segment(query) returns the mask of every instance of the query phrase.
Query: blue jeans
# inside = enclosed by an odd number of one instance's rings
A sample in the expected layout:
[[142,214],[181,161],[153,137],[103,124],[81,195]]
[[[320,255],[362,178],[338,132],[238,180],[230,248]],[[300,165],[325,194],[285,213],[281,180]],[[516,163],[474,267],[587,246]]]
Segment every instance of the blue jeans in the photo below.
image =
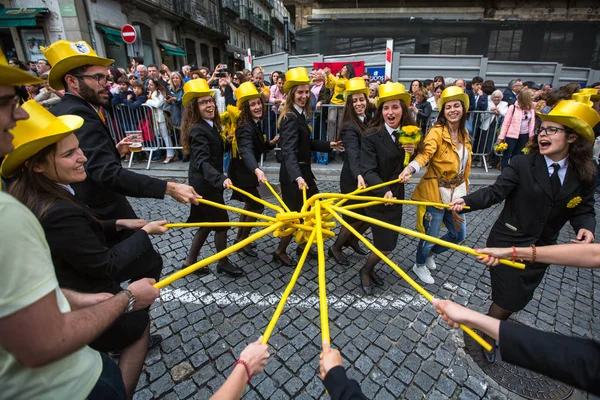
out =
[[504,151],[502,161],[502,171],[509,163],[509,161],[513,156],[521,154],[521,152],[527,144],[529,140],[529,134],[521,134],[517,139],[509,138],[504,139],[509,147]]
[[[452,216],[452,212],[446,209],[442,210],[428,206],[425,213],[423,222],[426,233],[428,236],[438,237],[443,223],[444,223],[448,231],[441,239],[450,242],[458,244],[465,240],[466,236],[466,219],[464,214],[460,216],[464,219],[460,224],[461,231],[456,230]],[[439,254],[449,249],[447,247],[441,246],[428,241],[420,240],[417,248],[416,263],[419,267],[426,265],[426,259],[430,253]]]
[[122,376],[119,366],[104,353],[100,353],[103,365],[101,374],[91,393],[88,395],[87,400],[102,400],[109,399],[127,400],[127,395]]

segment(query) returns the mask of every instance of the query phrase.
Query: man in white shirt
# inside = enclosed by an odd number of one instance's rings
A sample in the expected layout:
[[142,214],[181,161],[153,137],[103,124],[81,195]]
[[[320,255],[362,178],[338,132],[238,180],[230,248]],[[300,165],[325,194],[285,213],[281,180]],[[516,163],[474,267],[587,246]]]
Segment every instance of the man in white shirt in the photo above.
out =
[[[117,319],[122,313],[147,307],[154,302],[160,291],[152,286],[155,280],[145,279],[132,283],[128,289],[113,296],[107,293],[87,294],[59,289],[50,252],[42,227],[30,210],[6,193],[0,192],[0,219],[3,225],[0,231],[0,338],[0,399],[63,399],[70,398],[109,399],[126,397],[125,389],[118,366],[108,358],[87,346]],[[17,68],[8,66],[4,55],[0,50],[0,158],[13,151],[13,136],[10,132],[18,121],[29,117],[26,111],[19,107],[14,85],[39,84],[41,80]]]

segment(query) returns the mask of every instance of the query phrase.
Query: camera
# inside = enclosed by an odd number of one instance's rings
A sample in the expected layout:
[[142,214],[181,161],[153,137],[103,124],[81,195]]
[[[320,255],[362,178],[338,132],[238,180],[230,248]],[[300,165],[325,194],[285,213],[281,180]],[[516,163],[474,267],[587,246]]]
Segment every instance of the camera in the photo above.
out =
[[228,72],[228,70],[224,68],[220,68],[222,69],[218,69],[218,73],[216,75],[216,77],[222,78],[220,77],[226,77]]
[[262,87],[261,83],[260,81],[256,81],[254,82],[253,82],[256,88],[259,89]]

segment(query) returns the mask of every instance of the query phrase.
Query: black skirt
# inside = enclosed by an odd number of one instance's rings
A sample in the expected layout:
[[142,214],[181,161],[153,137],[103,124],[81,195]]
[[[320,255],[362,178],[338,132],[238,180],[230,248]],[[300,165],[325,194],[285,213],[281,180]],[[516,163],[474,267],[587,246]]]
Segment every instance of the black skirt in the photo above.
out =
[[[351,193],[358,188],[355,186],[348,185],[344,182],[340,181],[340,192],[343,194]],[[345,215],[343,215],[344,220],[350,224],[353,224],[360,221],[352,217]],[[358,208],[350,210],[352,212],[363,215],[367,215],[365,212],[366,208]],[[350,205],[354,204],[363,203],[364,201],[351,200],[347,200],[343,205]]]
[[492,291],[492,300],[502,308],[513,312],[517,312],[525,308],[533,296],[536,289],[541,282],[545,274],[548,264],[525,262],[526,268],[522,270],[512,267],[500,264],[498,266],[490,268],[490,272]]
[[[394,204],[389,206],[379,205],[366,208],[366,215],[372,218],[398,226],[401,226],[402,220],[402,204]],[[396,246],[399,234],[400,233],[372,224],[371,226],[373,237],[373,244],[381,251],[386,251],[390,252],[394,250]]]
[[[202,203],[190,206],[190,214],[187,221],[188,223],[205,222],[229,222],[228,214],[226,210]],[[224,204],[223,191],[215,189],[214,191],[199,193],[203,199],[217,203]],[[226,231],[229,227],[219,227],[211,229],[215,231]]]
[[[291,211],[301,211],[303,204],[303,191],[298,188],[298,184],[295,181],[291,183],[281,183],[282,198],[285,203]],[[319,193],[317,186],[315,182],[311,183],[306,183],[310,186],[306,191],[306,198],[308,199],[315,194]]]
[[[254,211],[258,210],[262,210],[263,205],[243,194],[239,192],[234,190],[231,195],[231,200],[234,200],[246,203],[249,205],[250,209]],[[258,198],[261,198],[257,187],[245,187],[234,185],[245,191]]]

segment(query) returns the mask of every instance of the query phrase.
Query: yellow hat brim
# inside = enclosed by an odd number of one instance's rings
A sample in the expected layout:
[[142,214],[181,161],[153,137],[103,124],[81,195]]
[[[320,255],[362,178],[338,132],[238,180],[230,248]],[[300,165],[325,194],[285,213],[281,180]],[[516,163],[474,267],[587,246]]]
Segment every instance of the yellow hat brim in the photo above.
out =
[[0,168],[0,174],[6,178],[10,177],[20,170],[27,160],[44,148],[61,140],[71,134],[82,126],[84,122],[83,118],[73,115],[63,115],[56,118],[45,130],[50,133],[40,138],[23,143],[6,156]]
[[65,89],[61,79],[70,71],[75,68],[87,65],[100,66],[107,67],[114,63],[114,60],[95,56],[85,55],[77,55],[58,61],[51,69],[48,76],[48,82],[51,87],[56,90],[61,90]]
[[589,143],[594,143],[595,136],[592,128],[587,123],[580,119],[572,116],[562,115],[557,115],[543,114],[539,112],[535,114],[544,121],[554,122],[561,125],[566,126],[574,130],[577,134],[583,136]]
[[216,90],[210,89],[212,90],[205,91],[191,92],[185,93],[182,99],[182,103],[184,107],[186,106],[188,102],[195,98],[207,96],[215,97]]
[[309,85],[310,83],[310,79],[301,79],[299,80],[287,80],[284,84],[284,93],[286,93],[287,94],[292,87],[302,85]]
[[34,85],[43,83],[43,80],[33,75],[26,71],[20,69],[16,67],[1,65],[0,68],[0,85],[7,86]]
[[401,100],[408,106],[410,105],[411,101],[411,97],[409,93],[395,93],[397,94],[392,94],[385,96],[376,98],[376,106],[378,107],[384,103],[391,100]]
[[444,104],[451,101],[459,100],[463,102],[465,109],[465,113],[468,112],[470,106],[470,102],[469,97],[466,93],[461,93],[463,94],[458,94],[445,97],[440,97],[440,99],[438,99],[438,108],[441,112],[443,109]]
[[362,93],[368,98],[369,94],[369,89],[367,88],[360,88],[362,89],[345,90],[343,94],[344,102],[348,100],[346,99],[353,94]]
[[239,97],[241,98],[237,99],[236,106],[240,110],[244,103],[252,99],[261,97],[261,94],[259,93],[254,93]]

